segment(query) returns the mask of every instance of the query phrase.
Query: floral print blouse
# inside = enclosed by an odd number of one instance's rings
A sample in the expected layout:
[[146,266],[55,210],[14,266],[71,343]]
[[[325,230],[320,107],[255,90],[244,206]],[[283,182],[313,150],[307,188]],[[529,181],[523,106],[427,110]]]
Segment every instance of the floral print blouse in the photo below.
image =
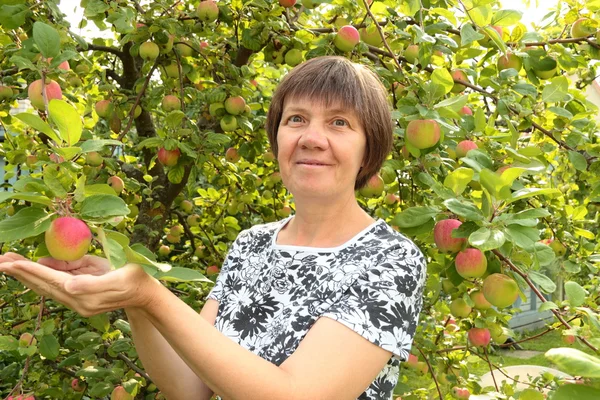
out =
[[390,399],[399,378],[399,362],[407,360],[420,313],[426,273],[425,258],[417,246],[382,220],[376,221],[341,246],[333,248],[319,248],[276,244],[277,234],[293,216],[283,220],[256,226],[241,232],[230,248],[215,285],[208,297],[220,303],[214,327],[240,345],[276,365],[281,365],[295,350],[315,321],[321,317],[331,318],[345,325],[374,344],[392,353],[387,365],[358,398],[362,400]]

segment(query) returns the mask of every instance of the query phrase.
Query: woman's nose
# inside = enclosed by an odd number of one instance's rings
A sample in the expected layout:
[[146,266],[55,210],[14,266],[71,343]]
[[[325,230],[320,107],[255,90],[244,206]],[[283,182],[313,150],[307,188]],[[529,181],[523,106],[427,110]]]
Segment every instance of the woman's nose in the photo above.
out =
[[322,128],[313,123],[311,123],[304,131],[301,136],[299,141],[299,145],[303,148],[312,149],[317,148],[321,149],[325,149],[328,147],[328,143],[327,136],[323,132]]

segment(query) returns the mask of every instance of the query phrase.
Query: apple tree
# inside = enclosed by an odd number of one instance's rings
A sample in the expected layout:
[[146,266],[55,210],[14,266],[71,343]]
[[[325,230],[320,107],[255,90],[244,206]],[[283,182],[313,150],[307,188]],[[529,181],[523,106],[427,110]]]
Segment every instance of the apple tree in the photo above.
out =
[[[404,365],[431,377],[427,386],[415,387],[401,374],[396,392],[404,398],[464,398],[480,393],[516,394],[513,384],[482,387],[470,370],[481,362],[495,370],[488,356],[515,334],[509,328],[514,302],[531,290],[540,302],[539,311],[551,311],[555,318],[547,330],[560,330],[566,346],[549,350],[546,357],[560,369],[581,378],[575,386],[548,375],[531,383],[533,389],[546,388],[555,399],[598,398],[600,331],[597,227],[600,201],[600,153],[596,106],[586,97],[586,89],[593,85],[600,52],[600,2],[571,0],[546,16],[544,24],[533,31],[521,22],[522,12],[503,8],[494,0],[412,0],[406,1],[294,0],[156,1],[83,0],[81,27],[94,25],[103,37],[83,37],[65,19],[64,8],[55,1],[12,0],[0,2],[0,156],[4,161],[4,191],[0,191],[0,252],[13,251],[35,259],[67,249],[59,221],[77,224],[78,249],[108,258],[116,269],[131,261],[140,264],[192,307],[200,311],[230,244],[242,230],[256,224],[276,221],[293,213],[293,200],[282,184],[275,157],[269,148],[264,125],[273,90],[285,73],[304,60],[323,55],[339,55],[370,66],[389,90],[395,125],[395,148],[382,168],[357,195],[363,208],[415,241],[429,259],[425,302],[411,356]],[[0,276],[0,395],[45,398],[163,398],[137,358],[124,312],[118,311],[85,318],[49,299],[41,298],[10,277]],[[535,399],[530,388],[515,395]],[[577,340],[588,353],[570,347]]]

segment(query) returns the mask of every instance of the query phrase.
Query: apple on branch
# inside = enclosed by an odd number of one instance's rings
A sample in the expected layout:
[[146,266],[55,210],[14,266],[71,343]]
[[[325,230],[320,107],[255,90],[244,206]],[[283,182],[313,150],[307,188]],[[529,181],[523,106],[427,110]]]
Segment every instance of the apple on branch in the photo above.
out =
[[456,238],[452,237],[452,231],[458,228],[462,225],[461,221],[454,219],[445,219],[436,223],[433,233],[436,246],[442,253],[454,253],[460,251],[466,242],[466,238]]
[[164,166],[171,167],[176,165],[181,154],[180,150],[177,148],[173,150],[168,150],[162,146],[158,151],[157,157],[159,162]]
[[348,52],[353,50],[355,46],[359,43],[360,39],[360,35],[358,31],[354,26],[350,25],[345,25],[338,30],[334,39],[334,45],[340,50],[344,52]]
[[413,120],[408,123],[406,130],[406,140],[409,144],[418,149],[427,149],[437,144],[440,138],[440,128],[437,121],[430,119],[424,120]]

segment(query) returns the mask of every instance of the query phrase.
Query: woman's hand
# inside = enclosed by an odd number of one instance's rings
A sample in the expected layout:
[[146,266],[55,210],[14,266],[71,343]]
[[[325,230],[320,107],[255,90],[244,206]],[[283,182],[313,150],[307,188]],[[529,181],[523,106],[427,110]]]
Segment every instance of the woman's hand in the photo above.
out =
[[136,264],[129,264],[117,270],[111,270],[110,263],[104,258],[88,255],[79,260],[72,262],[59,261],[51,258],[44,258],[35,263],[15,253],[7,253],[0,256],[0,272],[12,276],[37,293],[53,299],[86,317],[122,308],[144,308],[152,297],[152,292],[156,285],[156,280],[147,274],[142,267]]

